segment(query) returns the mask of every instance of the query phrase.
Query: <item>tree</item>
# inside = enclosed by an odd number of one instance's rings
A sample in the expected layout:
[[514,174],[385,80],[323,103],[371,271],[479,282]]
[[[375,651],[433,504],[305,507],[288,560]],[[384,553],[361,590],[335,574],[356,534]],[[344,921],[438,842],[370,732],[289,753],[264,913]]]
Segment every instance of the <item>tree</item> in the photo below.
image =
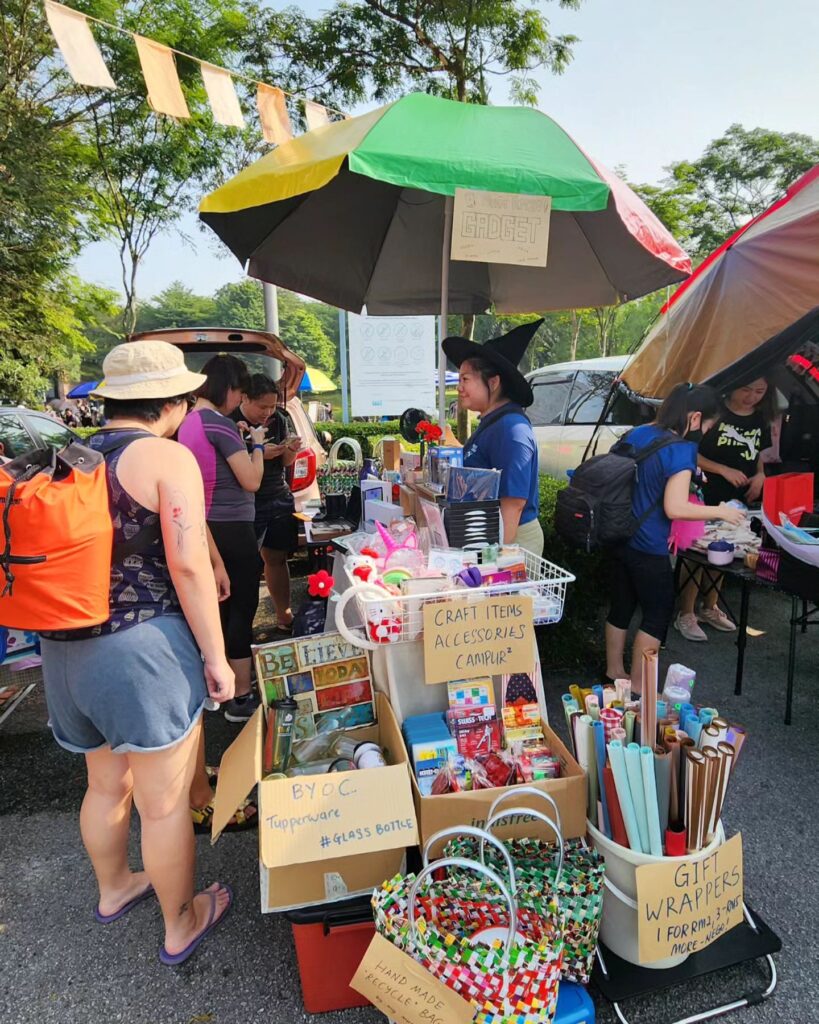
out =
[[747,129],[734,123],[721,137],[710,142],[699,160],[672,163],[661,187],[642,185],[636,187],[642,198],[694,257],[701,260],[750,219],[760,214],[782,195],[795,180],[819,162],[819,141],[801,133],[783,133],[761,128]]
[[144,331],[176,327],[196,327],[213,325],[216,319],[214,300],[208,297],[199,296],[179,281],[174,281],[151,300],[139,306],[136,327],[140,331]]
[[[174,225],[185,210],[192,208],[204,185],[234,142],[232,131],[215,124],[208,108],[197,62],[178,57],[177,68],[191,115],[190,120],[177,120],[153,113],[146,101],[144,81],[132,38],[97,26],[94,31],[118,89],[97,96],[82,127],[94,152],[93,168],[97,184],[93,208],[95,227],[118,243],[124,293],[123,328],[127,334],[134,329],[137,315],[137,280],[139,268],[156,234]],[[227,64],[240,46],[248,22],[240,6],[232,0],[153,0],[152,4],[129,0],[112,8],[108,0],[85,0],[77,4],[86,12],[217,64]]]
[[78,371],[80,354],[87,345],[72,307],[76,297],[76,281],[68,272],[83,236],[83,225],[78,212],[90,201],[87,174],[77,173],[86,155],[75,128],[75,114],[66,77],[52,59],[53,42],[41,16],[41,6],[31,0],[1,0],[0,5],[0,336],[0,396],[9,402],[40,402],[51,379]]
[[304,359],[306,363],[323,371],[336,380],[337,374],[336,348],[327,336],[319,320],[311,308],[312,304],[301,300],[291,292],[279,290],[279,301],[280,336],[285,345]]
[[[461,101],[488,103],[491,78],[509,75],[514,100],[534,105],[539,88],[531,73],[543,67],[558,74],[568,66],[576,36],[552,34],[540,0],[438,0],[434,4],[413,0],[358,0],[340,3],[320,18],[311,19],[291,7],[282,12],[269,12],[259,21],[259,37],[268,39],[279,60],[323,71],[315,86],[332,88],[353,102],[368,99],[385,100],[419,89]],[[581,0],[555,0],[561,8],[577,9]]]
[[225,285],[218,290],[214,298],[214,324],[219,326],[261,330],[265,330],[265,312],[262,286],[260,282],[249,278],[242,281]]

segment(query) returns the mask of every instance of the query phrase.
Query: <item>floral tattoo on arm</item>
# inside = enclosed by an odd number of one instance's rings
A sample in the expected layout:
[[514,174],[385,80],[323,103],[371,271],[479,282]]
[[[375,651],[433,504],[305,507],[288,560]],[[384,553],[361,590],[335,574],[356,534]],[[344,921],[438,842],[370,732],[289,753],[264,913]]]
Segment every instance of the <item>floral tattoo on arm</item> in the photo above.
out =
[[185,496],[182,492],[176,491],[171,494],[170,501],[171,520],[175,530],[177,551],[181,553],[184,545],[185,534],[191,529],[191,525],[188,521],[188,504]]

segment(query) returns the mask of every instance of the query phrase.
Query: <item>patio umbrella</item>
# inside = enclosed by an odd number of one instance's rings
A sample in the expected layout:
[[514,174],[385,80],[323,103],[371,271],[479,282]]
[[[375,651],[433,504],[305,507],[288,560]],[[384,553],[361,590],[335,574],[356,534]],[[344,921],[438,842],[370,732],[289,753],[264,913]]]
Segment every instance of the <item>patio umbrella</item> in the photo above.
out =
[[337,385],[322,371],[314,367],[307,366],[298,391],[305,391],[314,393],[333,392],[339,389]]
[[[255,277],[358,313],[365,306],[369,314],[481,313],[492,306],[500,312],[533,312],[551,309],[606,305],[633,298],[686,278],[691,262],[667,231],[623,181],[589,158],[551,118],[531,108],[470,105],[416,93],[366,114],[319,128],[275,149],[202,200],[199,214]],[[548,267],[448,261],[453,197],[457,188],[552,197]]]
[[88,397],[89,394],[97,388],[99,382],[93,381],[89,382],[84,382],[71,389],[67,394],[67,398],[72,399],[76,399]]

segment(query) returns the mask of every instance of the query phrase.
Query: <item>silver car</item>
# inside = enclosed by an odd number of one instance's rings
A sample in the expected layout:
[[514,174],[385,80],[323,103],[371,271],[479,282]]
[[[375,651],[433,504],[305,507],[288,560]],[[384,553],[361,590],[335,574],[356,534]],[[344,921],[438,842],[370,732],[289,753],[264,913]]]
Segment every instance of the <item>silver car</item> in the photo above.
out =
[[[540,473],[562,479],[581,463],[585,451],[594,434],[614,382],[628,363],[628,356],[614,356],[556,364],[540,368],[526,375],[534,391],[534,402],[528,411],[538,446]],[[620,394],[615,399],[594,439],[591,454],[602,454],[631,427],[646,420],[639,407]]]

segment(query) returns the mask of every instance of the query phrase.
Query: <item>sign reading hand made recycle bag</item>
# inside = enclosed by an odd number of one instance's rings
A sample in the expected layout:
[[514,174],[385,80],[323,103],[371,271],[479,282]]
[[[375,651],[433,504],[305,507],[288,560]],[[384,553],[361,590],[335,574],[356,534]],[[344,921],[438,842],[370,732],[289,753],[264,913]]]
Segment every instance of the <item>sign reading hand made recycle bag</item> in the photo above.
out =
[[533,598],[523,595],[484,596],[468,594],[459,599],[426,602],[423,610],[425,681],[431,684],[498,674],[529,673],[534,672],[536,653],[533,619]]
[[647,964],[662,959],[695,953],[705,948],[743,920],[743,863],[741,834],[738,833],[704,859],[683,862],[672,860],[638,867],[636,871],[638,914],[639,961]]

